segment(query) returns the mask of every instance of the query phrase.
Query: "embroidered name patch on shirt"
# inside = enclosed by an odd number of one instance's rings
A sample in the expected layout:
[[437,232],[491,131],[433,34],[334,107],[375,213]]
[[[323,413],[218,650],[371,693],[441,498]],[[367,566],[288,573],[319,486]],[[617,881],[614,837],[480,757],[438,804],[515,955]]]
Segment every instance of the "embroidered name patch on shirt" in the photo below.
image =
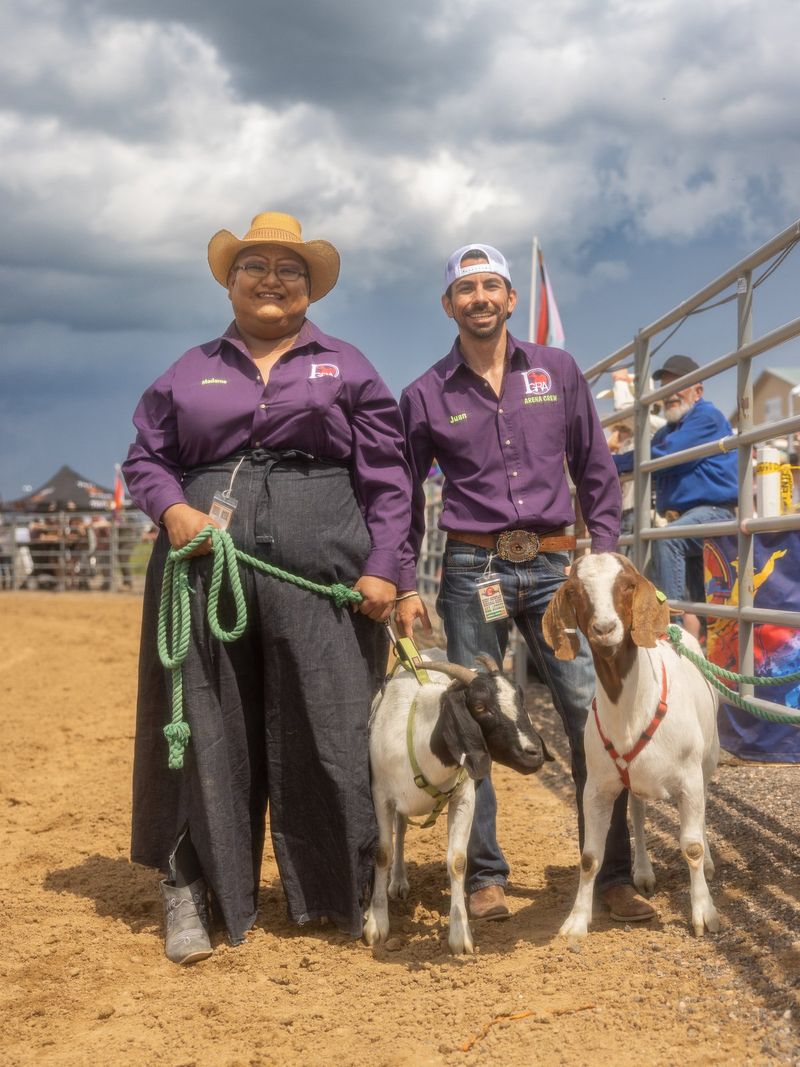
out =
[[338,366],[328,363],[322,363],[320,364],[311,364],[311,371],[309,376],[309,380],[317,378],[340,378],[340,371]]
[[228,384],[227,379],[217,378],[206,378],[201,381],[200,385],[219,384]]

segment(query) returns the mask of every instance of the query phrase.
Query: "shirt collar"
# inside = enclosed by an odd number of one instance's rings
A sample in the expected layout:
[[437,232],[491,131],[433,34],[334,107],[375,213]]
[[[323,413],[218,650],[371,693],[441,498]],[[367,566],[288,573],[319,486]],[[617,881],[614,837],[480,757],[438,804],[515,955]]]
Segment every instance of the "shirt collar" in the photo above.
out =
[[[449,381],[460,369],[470,370],[461,352],[458,337],[446,358],[446,363],[444,375],[445,381]],[[506,360],[510,367],[521,358],[527,366],[531,365],[529,352],[507,331],[507,341]]]
[[[284,355],[293,355],[306,348],[313,347],[319,350],[332,351],[334,347],[331,343],[331,339],[309,320],[305,319],[294,345]],[[219,354],[224,342],[228,342],[244,355],[250,358],[248,350],[240,336],[236,327],[234,320],[212,347],[211,354]]]

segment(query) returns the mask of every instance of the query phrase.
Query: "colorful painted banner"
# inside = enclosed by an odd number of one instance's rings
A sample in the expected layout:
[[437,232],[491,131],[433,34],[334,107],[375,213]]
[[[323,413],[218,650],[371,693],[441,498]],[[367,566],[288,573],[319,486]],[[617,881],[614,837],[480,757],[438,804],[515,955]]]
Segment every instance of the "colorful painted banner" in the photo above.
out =
[[[789,531],[754,536],[754,607],[800,612],[800,531]],[[721,704],[718,719],[721,745],[739,758],[769,762],[800,762],[800,727],[762,720],[735,706]],[[800,671],[800,629],[759,623],[755,628],[754,640],[755,675],[776,676]],[[736,537],[727,536],[705,541],[704,559],[706,599],[709,603],[738,604],[738,547]],[[708,619],[707,655],[710,661],[733,671],[738,671],[738,630],[736,621],[729,619]],[[755,687],[755,695],[795,710],[800,709],[800,682],[783,686]]]

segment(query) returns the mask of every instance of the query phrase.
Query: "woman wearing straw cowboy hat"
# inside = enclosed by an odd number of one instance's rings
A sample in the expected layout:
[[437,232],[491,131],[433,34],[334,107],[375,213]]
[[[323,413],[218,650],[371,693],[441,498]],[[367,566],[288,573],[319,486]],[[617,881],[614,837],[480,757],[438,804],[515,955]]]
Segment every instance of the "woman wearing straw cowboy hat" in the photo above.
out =
[[[300,223],[288,214],[258,214],[242,240],[224,229],[213,236],[207,253],[212,274],[228,291],[235,319],[222,336],[188,351],[145,392],[133,417],[138,433],[124,467],[130,497],[162,528],[148,572],[144,609],[134,776],[132,859],[165,872],[161,887],[167,914],[167,956],[186,964],[209,956],[208,894],[232,944],[240,943],[255,921],[267,805],[274,849],[291,919],[300,924],[325,916],[355,938],[362,932],[361,900],[370,877],[376,837],[368,774],[367,723],[371,696],[385,664],[384,621],[394,604],[399,552],[408,530],[410,485],[398,407],[375,370],[357,349],[323,333],[305,317],[308,306],[334,288],[340,268],[337,250],[325,240],[302,241]],[[165,673],[158,661],[156,635],[161,578],[168,548],[185,546],[212,520],[227,527],[238,549],[319,584],[351,583],[364,597],[356,612],[339,609],[329,599],[241,567],[248,611],[247,631],[236,642],[221,644],[209,632],[205,609],[210,577],[210,541],[201,544],[191,570],[192,642],[183,670],[184,712],[192,733],[181,772],[167,770],[167,746],[162,732],[169,709]]]

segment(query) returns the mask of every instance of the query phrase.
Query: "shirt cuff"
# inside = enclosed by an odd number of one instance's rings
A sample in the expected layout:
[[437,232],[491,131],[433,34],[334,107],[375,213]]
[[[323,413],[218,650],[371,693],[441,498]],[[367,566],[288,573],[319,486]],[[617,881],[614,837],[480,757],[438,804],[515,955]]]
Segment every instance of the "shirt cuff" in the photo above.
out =
[[592,538],[591,554],[598,554],[606,552],[616,552],[618,549],[618,542],[617,538],[610,539],[606,538],[602,539],[596,538]]
[[399,561],[397,552],[384,549],[373,549],[369,554],[362,570],[362,574],[380,578],[397,585],[399,573]]
[[155,523],[160,524],[164,513],[166,509],[175,504],[187,502],[183,494],[176,494],[175,489],[169,489],[153,495],[148,503],[147,513]]
[[398,586],[398,590],[403,591],[415,590],[417,587],[417,580],[416,567],[413,563],[412,565],[404,564],[399,569]]

